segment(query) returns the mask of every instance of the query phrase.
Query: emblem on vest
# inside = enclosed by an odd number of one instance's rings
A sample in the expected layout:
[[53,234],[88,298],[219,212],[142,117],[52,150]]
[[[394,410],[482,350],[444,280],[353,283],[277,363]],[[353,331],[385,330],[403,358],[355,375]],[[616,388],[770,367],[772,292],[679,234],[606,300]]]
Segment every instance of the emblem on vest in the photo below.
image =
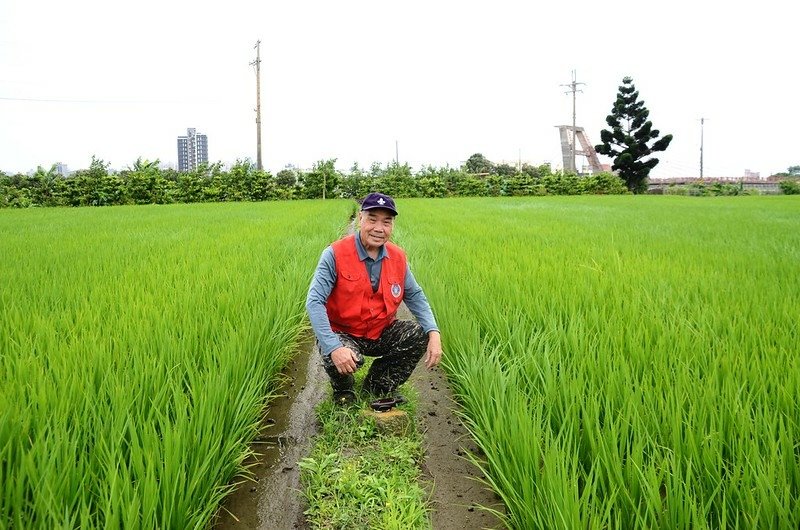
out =
[[401,291],[401,286],[398,284],[392,284],[391,289],[391,294],[396,298],[400,297]]

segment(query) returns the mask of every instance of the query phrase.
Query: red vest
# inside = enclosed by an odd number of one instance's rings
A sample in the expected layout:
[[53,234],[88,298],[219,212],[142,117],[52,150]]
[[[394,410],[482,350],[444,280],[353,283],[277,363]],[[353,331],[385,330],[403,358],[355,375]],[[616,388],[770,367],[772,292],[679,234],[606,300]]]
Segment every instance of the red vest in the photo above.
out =
[[336,282],[326,304],[327,313],[333,331],[371,339],[379,338],[384,329],[395,320],[397,310],[403,299],[406,267],[406,255],[401,248],[391,243],[385,243],[386,255],[382,262],[381,273],[377,291],[373,294],[371,283],[364,262],[360,261],[356,247],[355,234],[332,243],[335,261],[336,275]]

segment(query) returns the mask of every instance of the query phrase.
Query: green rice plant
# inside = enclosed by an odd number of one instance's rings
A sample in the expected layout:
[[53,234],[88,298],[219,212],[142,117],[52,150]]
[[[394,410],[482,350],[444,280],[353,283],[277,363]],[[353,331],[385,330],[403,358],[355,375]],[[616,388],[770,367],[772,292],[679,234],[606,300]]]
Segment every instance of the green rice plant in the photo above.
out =
[[719,198],[702,204],[683,197],[628,197],[608,197],[406,200],[394,237],[407,248],[417,278],[426,290],[443,331],[446,371],[463,407],[464,419],[484,455],[477,462],[507,506],[507,525],[513,528],[797,528],[800,524],[800,369],[797,301],[800,297],[800,201],[792,197]]
[[321,248],[341,232],[351,205],[344,201],[317,202],[155,206],[99,209],[0,211],[0,441],[0,528],[206,528],[245,458],[261,412],[304,324],[303,297]]

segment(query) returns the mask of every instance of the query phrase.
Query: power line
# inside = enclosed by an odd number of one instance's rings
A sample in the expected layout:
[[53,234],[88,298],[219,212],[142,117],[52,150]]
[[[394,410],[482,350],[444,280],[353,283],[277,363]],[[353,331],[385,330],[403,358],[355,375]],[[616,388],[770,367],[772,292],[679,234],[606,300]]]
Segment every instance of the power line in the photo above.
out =
[[106,104],[123,105],[127,104],[136,105],[161,104],[184,104],[204,102],[205,103],[217,103],[220,101],[210,100],[199,101],[177,100],[102,100],[80,99],[29,98],[10,97],[0,96],[0,100],[4,101],[21,102],[65,103],[66,104]]
[[109,100],[90,100],[68,99],[58,99],[36,98],[26,98],[6,97],[0,96],[0,100],[9,101],[32,102],[61,103],[93,104],[138,104],[149,103],[142,101],[134,101],[130,100],[126,101],[118,100],[119,101]]

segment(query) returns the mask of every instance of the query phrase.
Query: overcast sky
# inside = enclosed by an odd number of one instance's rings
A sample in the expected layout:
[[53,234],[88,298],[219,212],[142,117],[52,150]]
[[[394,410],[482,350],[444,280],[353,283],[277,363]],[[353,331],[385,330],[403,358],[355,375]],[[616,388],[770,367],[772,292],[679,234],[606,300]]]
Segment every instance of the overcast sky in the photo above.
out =
[[254,43],[261,39],[263,150],[265,168],[275,171],[290,163],[303,168],[322,158],[337,158],[339,169],[393,160],[397,140],[400,160],[418,168],[425,164],[459,166],[471,153],[480,152],[493,161],[551,162],[554,168],[562,167],[557,125],[571,123],[571,97],[563,93],[574,69],[584,85],[577,101],[578,122],[596,144],[623,76],[632,76],[656,128],[675,137],[652,176],[695,176],[699,173],[700,117],[705,117],[705,176],[742,176],[746,168],[766,176],[800,162],[800,68],[797,24],[800,2],[768,0],[756,2],[665,1],[482,2],[448,1],[226,1],[0,0],[0,171],[17,172],[60,161],[74,170],[88,166],[92,153],[122,170],[138,157],[176,164],[176,138],[192,126],[208,136],[210,160],[255,159],[255,102]]

